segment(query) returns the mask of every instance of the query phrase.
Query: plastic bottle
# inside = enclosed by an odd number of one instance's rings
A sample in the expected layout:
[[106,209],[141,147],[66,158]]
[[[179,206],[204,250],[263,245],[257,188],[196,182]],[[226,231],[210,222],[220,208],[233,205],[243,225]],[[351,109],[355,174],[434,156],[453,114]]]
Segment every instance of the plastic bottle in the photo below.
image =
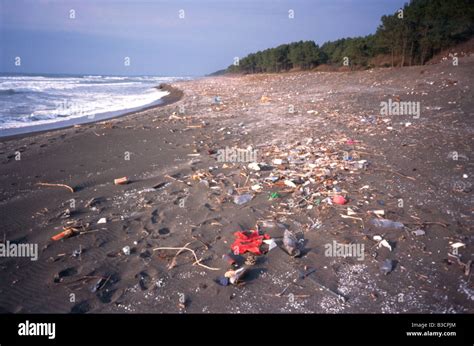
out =
[[401,230],[404,229],[404,225],[402,223],[393,221],[391,220],[380,218],[375,218],[371,220],[370,219],[370,224],[376,227],[376,228],[393,229],[397,229]]

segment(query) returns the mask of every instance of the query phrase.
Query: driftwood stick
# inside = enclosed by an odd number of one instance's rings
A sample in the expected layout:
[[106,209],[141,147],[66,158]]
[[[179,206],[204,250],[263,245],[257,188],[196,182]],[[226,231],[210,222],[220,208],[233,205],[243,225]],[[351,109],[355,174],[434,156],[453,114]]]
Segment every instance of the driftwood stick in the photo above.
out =
[[198,259],[198,258],[194,250],[190,249],[185,246],[183,247],[162,247],[154,248],[153,251],[160,250],[180,250],[180,251],[184,250],[192,252],[196,260],[193,264],[196,264],[203,267],[207,269],[217,271],[215,270],[220,270],[220,268],[215,268],[207,266],[201,263],[202,259]]
[[67,189],[73,193],[74,193],[74,189],[73,188],[69,186],[64,184],[60,184],[44,183],[40,182],[40,183],[35,184],[41,186],[58,187],[63,187]]

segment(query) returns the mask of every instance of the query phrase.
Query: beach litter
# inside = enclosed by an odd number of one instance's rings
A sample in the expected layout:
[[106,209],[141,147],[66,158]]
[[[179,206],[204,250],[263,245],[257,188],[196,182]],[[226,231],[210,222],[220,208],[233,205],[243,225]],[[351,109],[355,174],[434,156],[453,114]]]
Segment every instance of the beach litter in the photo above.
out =
[[130,246],[126,246],[122,248],[122,253],[123,251],[124,255],[129,256],[131,254],[131,250]]
[[252,200],[253,196],[249,194],[242,194],[244,195],[240,195],[234,196],[234,203],[238,205],[242,205]]
[[121,185],[128,184],[128,182],[129,182],[127,177],[124,177],[120,178],[114,179],[114,184],[117,185]]
[[245,253],[250,252],[256,255],[262,255],[262,251],[261,251],[260,247],[265,239],[267,240],[271,238],[267,234],[261,235],[256,230],[252,230],[247,232],[234,232],[235,239],[234,243],[231,245],[231,249],[234,255],[240,255]]
[[392,260],[388,259],[387,259],[381,264],[380,269],[380,270],[384,275],[388,275],[388,274],[393,271],[394,267],[394,263]]
[[417,230],[412,231],[412,234],[416,236],[420,236],[425,235],[426,232],[425,231],[421,229],[417,229]]
[[243,267],[236,270],[231,270],[227,271],[224,275],[224,277],[229,279],[229,283],[232,284],[237,284],[244,276],[248,271],[248,269],[247,267]]
[[347,201],[344,197],[340,195],[335,195],[337,196],[334,196],[332,201],[334,204],[343,205],[347,203]]
[[51,237],[51,240],[56,241],[68,238],[75,234],[78,230],[74,228],[70,227],[69,227],[67,228],[66,228],[61,232]]
[[284,233],[283,242],[283,246],[286,252],[291,256],[296,257],[300,255],[300,251],[298,247],[298,241],[296,237],[293,233],[286,229],[285,229]]
[[405,226],[404,225],[403,223],[397,222],[391,220],[380,218],[370,219],[370,224],[377,228],[388,229],[394,229],[403,230]]

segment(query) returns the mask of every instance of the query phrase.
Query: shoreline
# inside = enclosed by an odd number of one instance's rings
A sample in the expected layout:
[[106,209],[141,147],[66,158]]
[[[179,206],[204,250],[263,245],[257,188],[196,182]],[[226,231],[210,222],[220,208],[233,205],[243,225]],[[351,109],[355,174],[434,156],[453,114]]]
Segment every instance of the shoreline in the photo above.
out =
[[[25,126],[25,127],[5,129],[0,131],[0,141],[8,140],[31,136],[31,135],[69,128],[79,125],[91,124],[99,122],[126,116],[149,110],[158,107],[163,107],[169,104],[177,102],[182,98],[183,94],[181,90],[174,88],[168,83],[163,83],[155,87],[157,90],[170,92],[169,93],[151,104],[127,110],[108,112],[97,114],[92,120],[86,116],[48,124]],[[6,134],[2,134],[3,131],[6,132],[15,132],[20,131],[20,133]],[[25,132],[21,131],[31,129],[31,131]]]

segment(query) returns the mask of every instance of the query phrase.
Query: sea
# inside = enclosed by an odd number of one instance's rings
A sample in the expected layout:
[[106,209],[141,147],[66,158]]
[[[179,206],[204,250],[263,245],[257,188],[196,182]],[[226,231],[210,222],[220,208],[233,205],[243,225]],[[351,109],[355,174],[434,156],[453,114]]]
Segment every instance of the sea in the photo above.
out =
[[105,119],[158,104],[168,92],[156,88],[162,83],[169,83],[174,81],[192,79],[188,77],[130,76],[72,75],[12,75],[0,74],[0,136],[39,131]]

